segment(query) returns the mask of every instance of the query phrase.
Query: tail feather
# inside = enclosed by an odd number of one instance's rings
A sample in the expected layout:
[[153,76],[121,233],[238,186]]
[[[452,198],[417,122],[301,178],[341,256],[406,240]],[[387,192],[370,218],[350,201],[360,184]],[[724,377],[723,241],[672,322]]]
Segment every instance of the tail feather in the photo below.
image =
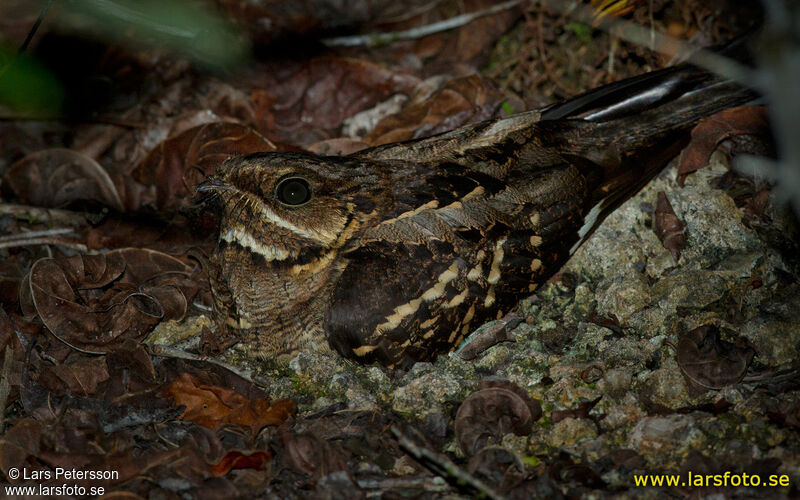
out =
[[664,102],[668,102],[688,91],[696,88],[699,82],[710,78],[709,74],[691,66],[682,65],[651,72],[601,86],[560,103],[556,103],[541,110],[541,120],[554,120],[572,118],[602,122],[644,111]]
[[684,65],[655,72],[597,89],[574,99],[544,110],[539,126],[545,128],[551,123],[563,133],[565,125],[570,130],[567,156],[581,160],[571,162],[585,172],[591,195],[584,213],[586,222],[580,233],[580,240],[572,249],[577,248],[613,210],[639,190],[688,144],[691,130],[701,119],[729,108],[750,103],[759,97],[754,91],[690,65]]

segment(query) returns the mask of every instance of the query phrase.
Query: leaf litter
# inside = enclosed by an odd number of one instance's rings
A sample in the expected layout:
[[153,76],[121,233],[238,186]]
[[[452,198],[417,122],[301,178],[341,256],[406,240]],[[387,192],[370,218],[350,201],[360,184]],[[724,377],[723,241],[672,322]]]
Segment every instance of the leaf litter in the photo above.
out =
[[[623,43],[589,26],[575,25],[538,3],[476,18],[460,28],[376,47],[288,48],[295,41],[353,33],[408,30],[493,6],[487,0],[393,2],[363,1],[338,10],[329,2],[250,2],[223,0],[211,3],[245,31],[261,58],[227,75],[209,73],[157,47],[134,52],[114,44],[81,41],[69,47],[88,49],[87,74],[109,97],[92,103],[75,121],[51,124],[0,122],[2,198],[39,215],[3,219],[0,235],[50,229],[60,210],[76,214],[75,237],[89,252],[53,240],[4,249],[0,273],[4,315],[0,320],[0,346],[4,355],[0,391],[5,407],[0,439],[0,471],[20,466],[51,471],[56,467],[119,471],[119,478],[104,482],[111,498],[320,497],[341,489],[351,498],[371,496],[439,498],[452,493],[485,495],[491,498],[574,497],[609,486],[615,475],[645,470],[649,465],[638,451],[622,446],[586,457],[553,446],[542,450],[533,438],[550,427],[583,420],[599,432],[611,432],[606,399],[583,397],[555,403],[531,396],[530,386],[490,377],[443,408],[417,420],[383,405],[379,411],[345,407],[334,399],[314,410],[300,390],[294,400],[269,398],[273,390],[212,363],[155,356],[142,341],[159,325],[207,313],[208,286],[204,270],[190,249],[211,250],[216,221],[195,210],[193,190],[227,156],[259,151],[312,150],[327,154],[344,154],[377,145],[431,135],[510,112],[540,106],[588,88],[668,63],[659,54]],[[715,392],[746,383],[757,351],[743,339],[723,340],[716,326],[704,324],[679,337],[675,360],[687,382]],[[763,108],[732,110],[699,125],[680,168],[681,181],[706,164],[711,153],[726,140],[737,151],[769,151]],[[670,2],[630,2],[616,13],[675,35],[709,44],[725,39],[735,28],[694,0]],[[654,227],[676,262],[686,243],[686,227],[659,195]],[[36,14],[17,0],[0,7],[3,35],[21,43]],[[736,201],[765,225],[770,211],[769,188],[731,176],[726,182],[748,188]],[[782,428],[797,429],[797,400],[775,395],[764,417]],[[32,52],[51,59],[67,38],[44,27]],[[629,327],[622,318],[593,311],[582,317],[624,338]],[[584,385],[609,384],[612,376],[600,363],[576,370]],[[691,453],[683,465],[688,470],[718,470],[721,464]],[[566,351],[572,335],[565,321],[555,357]],[[557,392],[561,378],[555,372],[541,383]],[[569,299],[581,290],[575,279],[560,295]],[[779,395],[783,385],[775,380],[758,386]],[[507,346],[502,343],[475,353],[477,364],[486,353]],[[775,472],[780,460],[752,465]],[[750,290],[761,290],[760,278],[751,278]],[[720,405],[720,415],[731,415],[728,405]]]

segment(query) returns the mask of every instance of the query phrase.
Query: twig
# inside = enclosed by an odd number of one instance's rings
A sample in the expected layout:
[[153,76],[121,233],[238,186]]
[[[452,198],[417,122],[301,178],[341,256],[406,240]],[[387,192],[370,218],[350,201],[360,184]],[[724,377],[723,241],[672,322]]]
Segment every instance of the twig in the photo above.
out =
[[420,488],[427,492],[440,492],[450,489],[446,483],[438,484],[432,480],[431,476],[422,476],[420,477],[412,477],[408,478],[402,477],[394,478],[372,479],[360,479],[356,482],[360,488],[365,489],[389,490],[395,488]]
[[9,377],[12,361],[13,363],[13,350],[10,344],[5,349],[3,364],[0,373],[0,433],[3,433],[4,417],[7,399],[10,392],[10,386]]
[[251,370],[242,369],[225,362],[206,356],[194,354],[186,351],[170,347],[158,345],[145,344],[150,354],[156,356],[211,363],[226,369],[247,381],[257,386],[262,386],[255,381]]
[[25,239],[43,237],[74,233],[74,230],[70,228],[55,228],[47,230],[32,231],[6,235],[0,237],[0,242],[10,241],[20,239]]
[[10,241],[0,241],[0,249],[5,248],[11,248],[35,245],[52,245],[61,246],[69,248],[72,248],[81,252],[87,252],[88,248],[85,244],[56,238],[31,238],[29,239],[17,239]]
[[43,21],[45,16],[47,12],[51,6],[54,0],[48,0],[46,4],[43,7],[36,21],[26,37],[23,43],[18,50],[18,54],[24,53],[29,45],[38,29]]
[[[41,24],[46,14],[54,0],[49,0],[42,9],[36,21],[27,35],[23,43],[19,48],[17,52],[17,57],[21,56],[27,49],[27,48]],[[11,59],[6,65],[0,68],[0,77],[1,79],[8,69],[14,65],[15,60]]]
[[438,454],[426,448],[418,446],[409,438],[405,435],[396,427],[392,426],[391,431],[398,441],[400,447],[416,460],[438,475],[458,486],[462,486],[466,485],[472,487],[487,498],[494,500],[506,500],[505,497],[497,493],[483,482],[468,473],[458,466],[445,456]]
[[615,56],[616,50],[618,43],[617,37],[610,35],[610,46],[608,58],[608,68],[607,70],[610,75],[614,75]]
[[126,128],[144,128],[148,125],[143,122],[130,120],[113,116],[105,115],[95,115],[81,118],[76,120],[69,116],[58,114],[27,114],[11,112],[0,113],[0,121],[62,121],[80,124],[86,123],[93,124],[91,123],[116,126]]
[[[10,215],[17,219],[25,220],[32,223],[44,223],[50,225],[63,225],[75,227],[79,227],[88,225],[87,218],[87,214],[61,209],[46,208],[27,205],[4,203],[0,203],[0,215]],[[91,222],[96,223],[100,222],[101,218],[97,218]]]
[[372,46],[386,44],[401,40],[416,39],[436,33],[453,29],[469,23],[478,18],[494,14],[509,9],[522,3],[524,0],[510,0],[479,11],[459,15],[445,20],[411,29],[386,33],[377,33],[321,39],[322,43],[330,47],[337,47]]

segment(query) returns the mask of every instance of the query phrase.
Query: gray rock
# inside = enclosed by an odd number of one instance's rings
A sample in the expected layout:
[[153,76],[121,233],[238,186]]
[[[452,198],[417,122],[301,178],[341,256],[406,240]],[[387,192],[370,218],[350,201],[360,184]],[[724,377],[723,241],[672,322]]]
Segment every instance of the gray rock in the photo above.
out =
[[685,415],[675,414],[667,416],[646,417],[639,421],[633,429],[628,440],[627,445],[642,454],[651,466],[666,468],[670,467],[675,468],[691,449],[699,449],[704,441],[705,436],[699,427],[698,420],[711,417],[705,414],[695,414]]
[[571,418],[567,418],[554,424],[546,435],[546,440],[547,444],[555,448],[573,447],[579,442],[597,437],[597,429],[595,425],[591,420]]

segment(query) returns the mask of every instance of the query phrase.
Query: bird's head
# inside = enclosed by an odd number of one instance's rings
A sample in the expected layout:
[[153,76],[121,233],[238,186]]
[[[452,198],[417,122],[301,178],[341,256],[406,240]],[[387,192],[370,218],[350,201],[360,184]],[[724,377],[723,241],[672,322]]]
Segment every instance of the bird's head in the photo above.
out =
[[381,192],[387,189],[385,177],[375,165],[349,158],[320,157],[303,153],[258,153],[232,158],[224,162],[213,176],[198,187],[198,192],[207,199],[212,199],[220,212],[220,241],[238,245],[259,256],[269,263],[290,264],[342,248],[363,229],[364,223],[379,210]]

